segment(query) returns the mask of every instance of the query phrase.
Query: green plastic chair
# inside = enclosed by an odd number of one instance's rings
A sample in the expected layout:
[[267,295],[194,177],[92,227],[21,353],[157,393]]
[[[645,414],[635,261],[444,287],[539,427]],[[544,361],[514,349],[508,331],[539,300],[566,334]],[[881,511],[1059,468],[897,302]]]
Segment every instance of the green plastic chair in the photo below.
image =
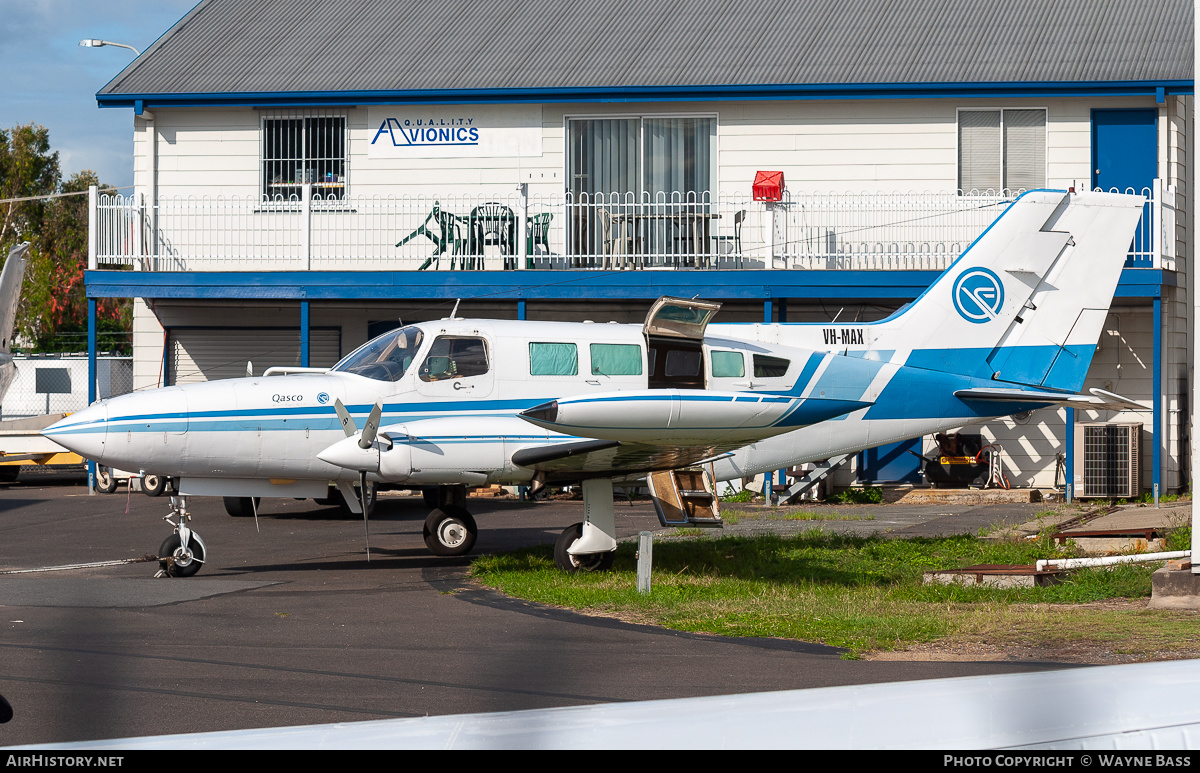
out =
[[527,235],[526,242],[527,268],[533,268],[537,245],[543,247],[546,254],[550,254],[550,247],[548,241],[550,223],[553,217],[552,213],[538,213],[527,218]]
[[[439,202],[435,202],[431,212],[419,227],[394,246],[399,247],[420,236],[426,236],[434,243],[435,251],[417,270],[426,270],[431,264],[440,269],[440,257],[448,253],[452,256],[450,269],[455,269],[454,256],[464,255],[463,261],[465,269],[465,256],[466,240],[462,235],[460,225],[461,218],[441,208]],[[436,224],[436,228],[430,228],[431,224]]]

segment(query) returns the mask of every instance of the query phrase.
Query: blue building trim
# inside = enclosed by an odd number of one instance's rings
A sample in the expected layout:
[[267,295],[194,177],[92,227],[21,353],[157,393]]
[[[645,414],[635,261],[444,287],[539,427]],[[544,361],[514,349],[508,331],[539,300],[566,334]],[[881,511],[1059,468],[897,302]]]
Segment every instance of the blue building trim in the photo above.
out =
[[142,110],[169,107],[223,106],[290,107],[396,104],[580,103],[584,102],[623,103],[638,102],[791,100],[937,98],[1142,96],[1156,98],[1170,94],[1193,94],[1193,79],[1124,81],[900,83],[756,84],[572,87],[393,90],[365,90],[285,92],[96,93],[99,107],[131,107]]
[[[928,271],[681,270],[677,271],[464,271],[448,272],[384,271],[151,272],[109,271],[86,271],[85,281],[88,298],[295,300],[392,300],[419,299],[508,300],[520,302],[532,300],[613,300],[654,299],[665,296],[758,300],[836,298],[840,300],[910,301],[925,291],[942,272]],[[1176,286],[1176,273],[1155,269],[1124,269],[1116,293],[1116,298],[1160,298],[1163,286]]]

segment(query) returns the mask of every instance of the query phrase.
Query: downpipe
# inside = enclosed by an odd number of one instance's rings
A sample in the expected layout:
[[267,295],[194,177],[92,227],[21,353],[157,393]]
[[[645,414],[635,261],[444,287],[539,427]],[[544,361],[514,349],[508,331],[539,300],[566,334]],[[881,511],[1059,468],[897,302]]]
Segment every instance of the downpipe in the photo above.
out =
[[1137,554],[1088,558],[1054,559],[1041,559],[1036,562],[1036,571],[1043,571],[1050,567],[1063,570],[1075,568],[1112,565],[1117,564],[1167,560],[1190,557],[1190,550],[1146,554]]

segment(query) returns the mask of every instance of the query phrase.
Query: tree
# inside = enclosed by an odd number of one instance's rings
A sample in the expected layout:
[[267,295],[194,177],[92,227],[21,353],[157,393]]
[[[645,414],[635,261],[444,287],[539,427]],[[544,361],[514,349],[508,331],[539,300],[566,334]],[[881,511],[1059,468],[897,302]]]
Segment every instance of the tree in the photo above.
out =
[[[0,240],[0,258],[6,257],[9,248],[20,241],[31,241],[17,324],[18,333],[33,351],[78,351],[86,346],[87,301],[83,278],[87,265],[87,187],[100,184],[96,174],[88,169],[78,173],[62,184],[57,152],[51,152],[47,129],[30,124],[15,127],[11,132],[0,130]],[[127,299],[101,299],[97,305],[98,329],[103,332],[124,333],[131,328],[131,305]],[[127,349],[128,335],[101,337],[100,349]],[[64,193],[77,195],[53,196]]]
[[45,127],[29,124],[16,126],[11,132],[0,130],[0,199],[7,200],[0,223],[0,246],[5,247],[5,255],[9,246],[40,231],[47,203],[44,199],[17,201],[13,200],[56,193],[61,177],[57,152],[50,153],[48,131]]

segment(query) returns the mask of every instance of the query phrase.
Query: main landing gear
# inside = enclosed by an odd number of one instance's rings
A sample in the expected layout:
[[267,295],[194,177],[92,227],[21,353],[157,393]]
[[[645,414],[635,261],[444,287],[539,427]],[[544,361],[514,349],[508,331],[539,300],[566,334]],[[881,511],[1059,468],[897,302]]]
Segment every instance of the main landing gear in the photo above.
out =
[[[170,501],[171,510],[163,519],[176,529],[160,546],[158,555],[161,569],[155,576],[188,577],[195,575],[205,562],[207,553],[205,544],[198,534],[192,531],[187,524],[191,519],[186,506],[186,498],[171,496]],[[178,517],[178,522],[172,521],[172,517]]]
[[611,568],[616,548],[612,480],[605,478],[585,479],[582,483],[584,503],[585,521],[571,526],[565,529],[556,542],[554,552],[557,567],[571,573],[582,571],[605,571]]
[[436,492],[431,489],[424,489],[425,502],[435,507],[424,522],[423,535],[426,546],[433,554],[441,556],[454,556],[465,555],[474,547],[477,537],[477,524],[466,508],[466,487],[462,485],[444,485],[437,487]]

